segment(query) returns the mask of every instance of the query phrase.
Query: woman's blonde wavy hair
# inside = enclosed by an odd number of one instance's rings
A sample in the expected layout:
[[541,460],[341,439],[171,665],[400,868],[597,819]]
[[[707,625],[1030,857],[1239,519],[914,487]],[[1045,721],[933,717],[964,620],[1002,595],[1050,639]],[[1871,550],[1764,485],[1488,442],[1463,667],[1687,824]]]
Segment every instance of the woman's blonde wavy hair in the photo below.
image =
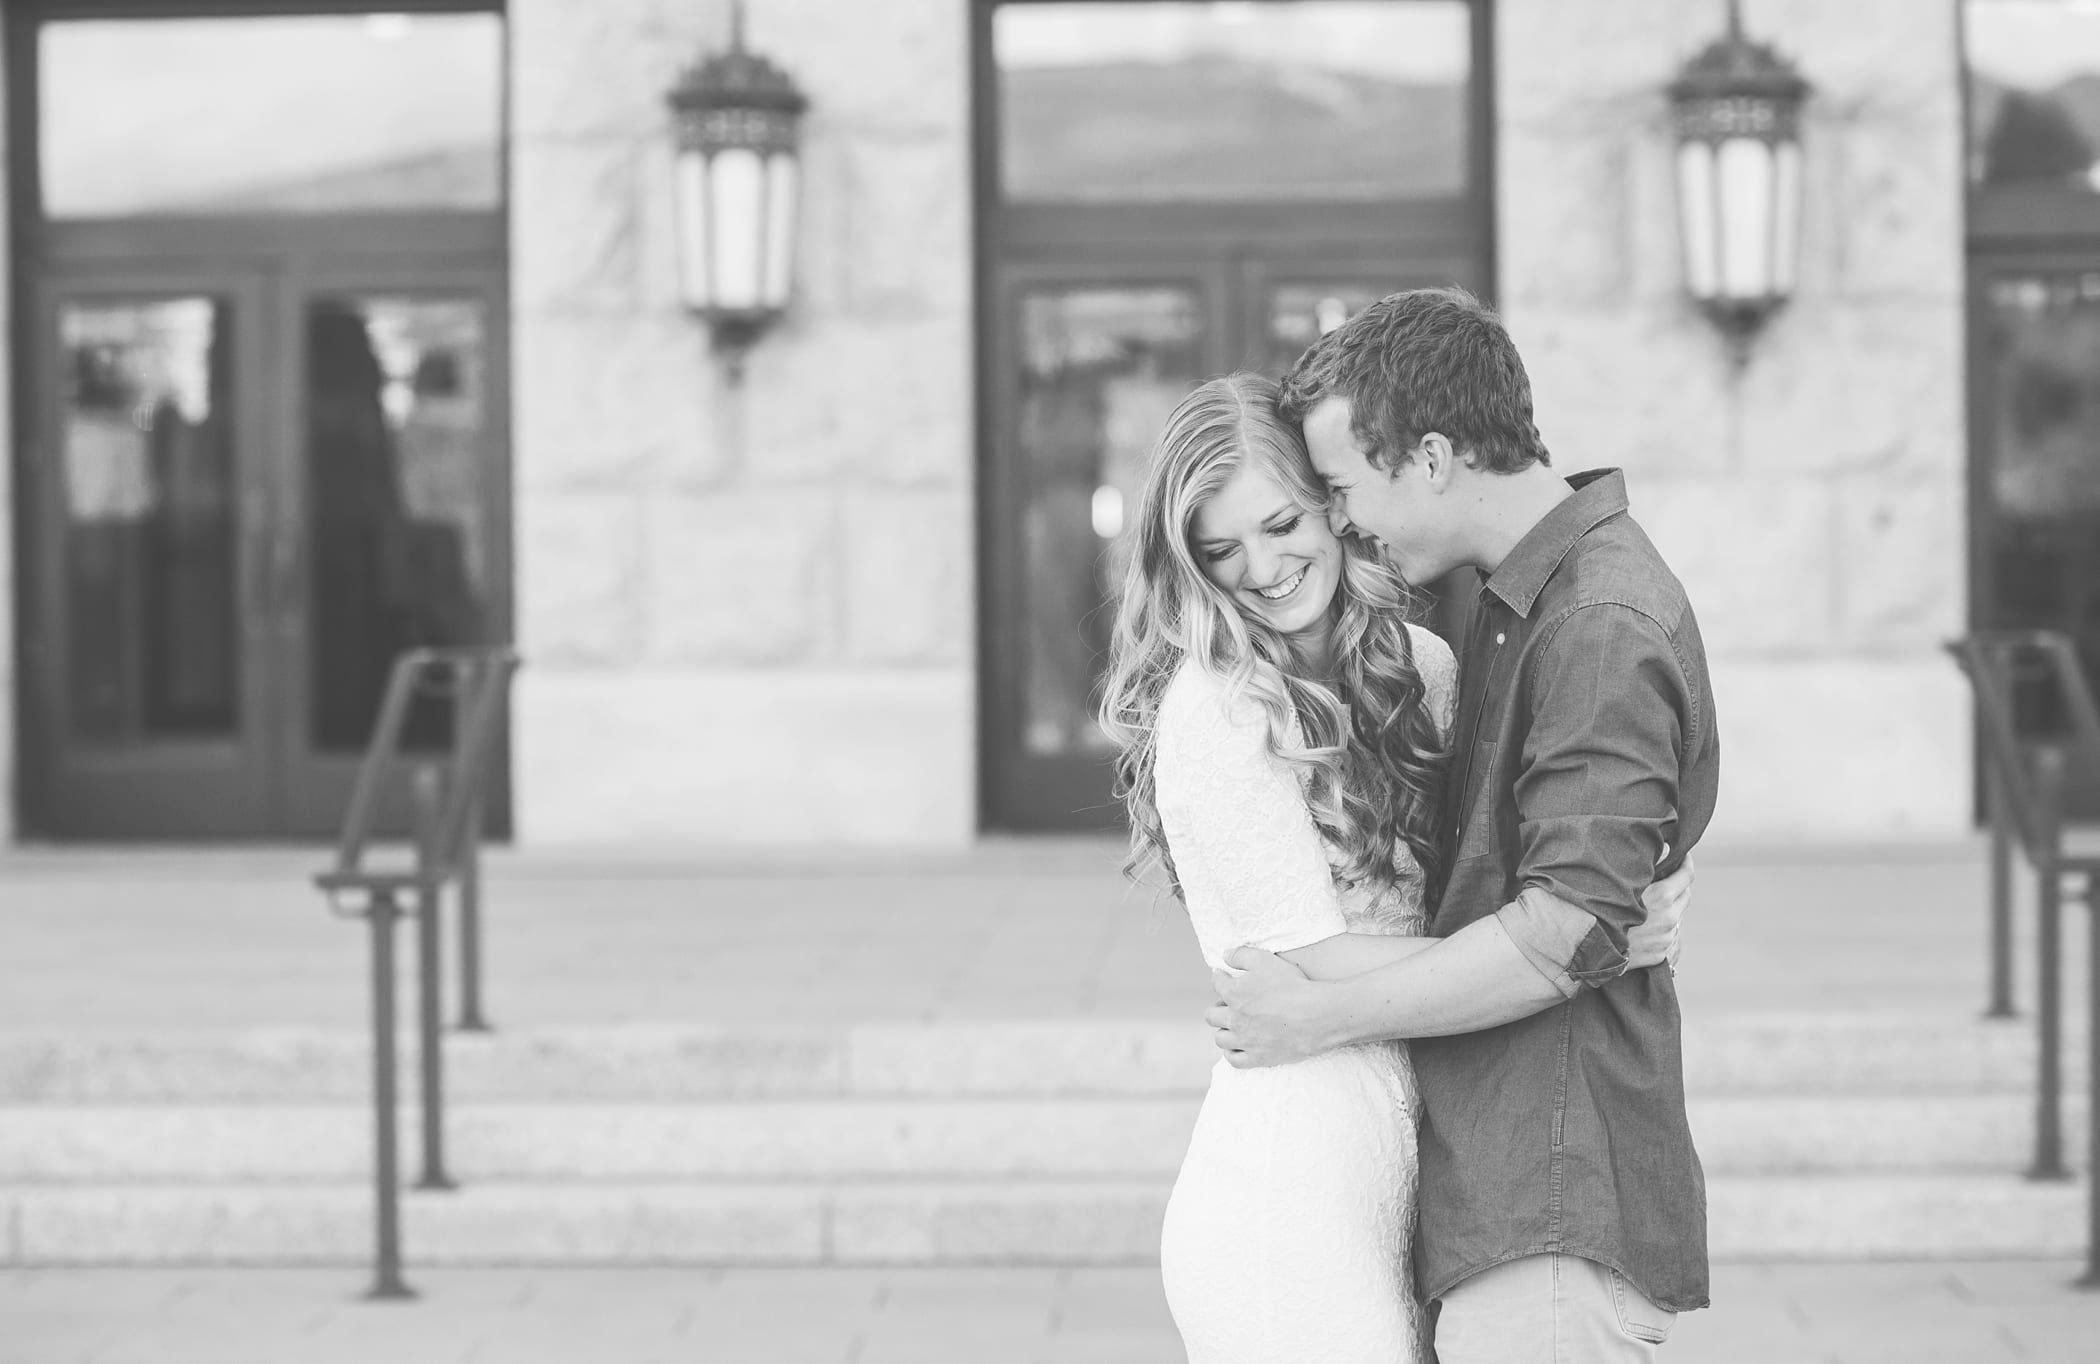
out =
[[[1171,414],[1150,459],[1122,584],[1099,721],[1117,747],[1115,794],[1128,808],[1132,842],[1125,870],[1135,878],[1157,866],[1178,896],[1181,890],[1158,813],[1154,772],[1160,702],[1183,661],[1193,660],[1225,680],[1229,695],[1252,697],[1267,715],[1269,751],[1299,773],[1315,825],[1344,855],[1342,875],[1355,884],[1384,888],[1401,880],[1394,856],[1403,843],[1432,882],[1439,871],[1434,835],[1435,804],[1444,758],[1406,627],[1420,600],[1400,575],[1360,539],[1342,536],[1342,572],[1332,608],[1334,684],[1318,679],[1292,639],[1244,613],[1205,573],[1192,542],[1196,511],[1242,468],[1252,464],[1273,479],[1307,515],[1326,517],[1329,505],[1296,426],[1278,416],[1278,384],[1259,374],[1237,373],[1210,380],[1189,394]],[[1295,712],[1302,742],[1292,743],[1288,719]]]

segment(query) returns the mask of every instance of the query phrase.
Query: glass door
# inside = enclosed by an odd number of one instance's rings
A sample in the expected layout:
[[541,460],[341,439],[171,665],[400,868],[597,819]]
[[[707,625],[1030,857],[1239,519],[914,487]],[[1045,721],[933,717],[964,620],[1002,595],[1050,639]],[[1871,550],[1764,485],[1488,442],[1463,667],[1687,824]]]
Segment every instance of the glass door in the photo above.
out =
[[266,822],[271,779],[267,753],[272,714],[265,659],[277,587],[270,574],[279,552],[270,497],[268,421],[258,377],[273,346],[261,279],[250,272],[122,272],[47,280],[35,301],[34,432],[25,471],[37,555],[24,629],[26,674],[36,723],[25,726],[25,754],[43,775],[43,816],[53,825],[121,837],[148,832],[179,837],[234,833]]
[[[275,5],[264,0],[19,0],[4,7],[13,263],[20,298],[14,345],[21,517],[23,827],[32,836],[67,838],[325,837],[336,830],[394,658],[406,647],[503,641],[509,632],[504,333],[503,16],[495,0],[398,0],[382,9],[341,0]],[[433,752],[448,744],[443,704],[426,700],[413,713],[411,747]],[[508,816],[499,757],[489,823],[500,833]],[[399,829],[406,804],[394,790],[385,815]]]
[[[284,681],[285,720],[280,743],[285,822],[293,833],[331,833],[340,822],[396,656],[412,648],[490,644],[506,639],[507,489],[498,454],[503,447],[501,279],[456,268],[314,268],[290,277],[279,304],[295,372],[286,376],[285,543],[298,547],[285,572],[286,600],[270,671]],[[442,753],[452,742],[449,706],[440,697],[424,697],[413,707],[403,741],[410,753]],[[388,792],[384,823],[406,826],[405,791]]]
[[[1980,629],[2040,628],[2064,632],[2073,639],[2089,680],[2100,686],[2100,253],[2079,257],[2014,257],[1979,263],[1973,271],[1972,358],[1972,567],[1975,622]],[[2036,678],[2015,691],[2016,722],[2024,735],[2039,738],[2064,733],[2069,723],[2050,686]],[[2100,786],[2090,782],[2070,795],[2071,813],[2078,818],[2100,818]]]
[[1000,423],[997,454],[987,469],[995,542],[1005,548],[989,565],[988,661],[996,680],[987,693],[988,815],[1002,828],[1110,827],[1118,817],[1109,793],[1109,745],[1092,717],[1124,559],[1124,536],[1150,445],[1175,403],[1204,376],[1220,368],[1222,304],[1218,275],[1141,270],[1088,272],[1016,268],[1002,280],[998,362]]
[[[40,826],[85,837],[331,836],[338,828],[396,656],[407,648],[495,643],[508,637],[508,526],[500,273],[449,266],[355,266],[261,261],[244,268],[173,263],[158,273],[54,280],[42,291],[30,480],[38,557],[27,629]],[[440,754],[451,744],[448,704],[427,696],[411,711],[409,751]],[[385,791],[381,825],[407,827],[406,789]]]
[[1122,819],[1111,793],[1111,747],[1094,719],[1127,552],[1126,533],[1153,444],[1176,403],[1203,378],[1241,366],[1280,376],[1312,341],[1379,297],[1401,288],[1467,280],[1463,268],[1243,255],[1177,271],[1163,266],[1074,264],[1007,267],[999,293],[996,445],[987,472],[995,554],[988,565],[986,746],[988,751],[987,816],[997,828],[1109,829]]

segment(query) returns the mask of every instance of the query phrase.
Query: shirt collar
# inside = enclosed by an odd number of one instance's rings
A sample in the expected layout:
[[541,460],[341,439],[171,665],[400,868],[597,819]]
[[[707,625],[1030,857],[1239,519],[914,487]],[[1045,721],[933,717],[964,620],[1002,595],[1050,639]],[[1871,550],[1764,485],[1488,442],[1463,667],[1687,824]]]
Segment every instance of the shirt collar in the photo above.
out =
[[1623,472],[1614,468],[1584,471],[1566,478],[1574,493],[1547,513],[1514,547],[1484,584],[1483,593],[1494,593],[1520,617],[1527,617],[1541,590],[1579,540],[1603,521],[1628,509]]

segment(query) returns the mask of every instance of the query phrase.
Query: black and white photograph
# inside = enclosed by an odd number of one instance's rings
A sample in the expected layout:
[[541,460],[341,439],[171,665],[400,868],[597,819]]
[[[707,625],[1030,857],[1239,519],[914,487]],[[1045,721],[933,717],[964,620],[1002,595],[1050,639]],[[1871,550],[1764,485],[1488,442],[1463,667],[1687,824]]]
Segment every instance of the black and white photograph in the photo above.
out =
[[46,0],[0,4],[0,1364],[2091,1364],[2100,1359],[2100,13],[2100,0]]

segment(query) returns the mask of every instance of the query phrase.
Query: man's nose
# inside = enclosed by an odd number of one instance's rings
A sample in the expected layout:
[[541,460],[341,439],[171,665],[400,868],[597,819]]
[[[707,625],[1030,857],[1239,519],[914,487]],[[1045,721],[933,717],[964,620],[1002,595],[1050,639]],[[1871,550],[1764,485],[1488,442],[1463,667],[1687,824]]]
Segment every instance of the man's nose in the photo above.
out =
[[1333,533],[1339,536],[1351,533],[1352,527],[1342,503],[1338,497],[1332,503],[1326,518]]

